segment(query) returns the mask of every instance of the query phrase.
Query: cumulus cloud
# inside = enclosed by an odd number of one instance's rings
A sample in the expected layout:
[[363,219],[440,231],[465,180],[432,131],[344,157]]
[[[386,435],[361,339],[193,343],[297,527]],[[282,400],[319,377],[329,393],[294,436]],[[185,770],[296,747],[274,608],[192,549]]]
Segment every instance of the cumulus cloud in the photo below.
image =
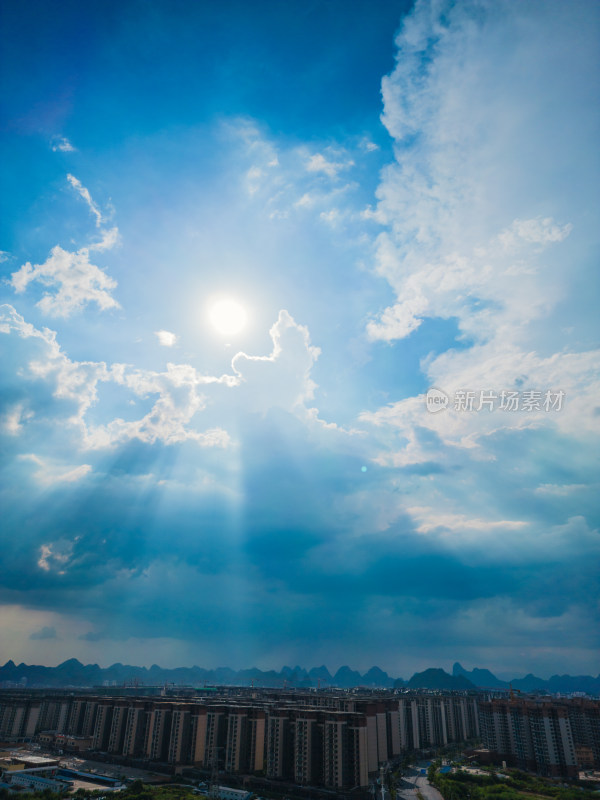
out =
[[166,330],[160,330],[155,332],[155,335],[159,341],[160,345],[167,347],[172,347],[176,344],[178,339],[177,335],[173,333]]
[[[400,55],[395,71],[383,80],[384,122],[399,146],[396,163],[387,169],[379,189],[378,218],[390,228],[379,240],[377,271],[390,282],[398,296],[398,304],[385,312],[385,318],[368,326],[372,338],[394,339],[412,332],[424,316],[456,316],[467,326],[476,300],[487,302],[494,326],[508,318],[522,326],[556,303],[564,284],[565,258],[563,251],[539,258],[541,246],[561,243],[574,228],[569,216],[582,208],[577,195],[565,188],[558,162],[562,144],[545,136],[550,124],[567,137],[573,132],[584,152],[589,145],[585,129],[570,131],[563,109],[573,110],[573,96],[581,101],[573,117],[591,115],[578,89],[584,54],[573,60],[566,73],[555,52],[564,46],[566,10],[556,3],[549,14],[547,4],[531,3],[513,13],[509,4],[436,4],[419,1],[397,38]],[[523,282],[514,281],[514,267],[525,261],[533,278]],[[582,25],[582,5],[567,22],[569,30]],[[548,215],[526,214],[547,204]],[[583,36],[582,48],[591,47],[589,34]],[[548,81],[548,74],[556,74],[557,81]],[[523,31],[536,30],[530,39]],[[520,254],[504,252],[519,247]],[[537,148],[535,159],[528,155]]]
[[[23,319],[12,306],[0,306],[0,333],[11,335],[32,344],[26,356],[26,364],[16,367],[17,373],[28,381],[39,381],[49,387],[53,398],[63,404],[51,410],[61,422],[81,432],[81,445],[90,448],[108,447],[134,439],[153,443],[159,441],[170,443],[192,440],[203,446],[227,446],[229,439],[222,428],[212,428],[203,432],[197,431],[190,424],[194,416],[206,406],[206,398],[199,388],[210,384],[237,385],[238,379],[234,376],[215,377],[202,375],[189,365],[168,365],[165,373],[134,369],[122,364],[107,365],[103,362],[80,362],[69,359],[57,342],[55,333],[47,329],[40,331]],[[86,418],[90,409],[98,400],[98,383],[113,384],[124,387],[137,397],[158,396],[149,413],[136,420],[113,419],[105,423],[93,424]],[[84,465],[55,475],[54,479],[76,480],[84,476],[86,469]]]
[[89,248],[83,248],[75,252],[69,252],[57,245],[52,250],[46,261],[42,264],[32,265],[29,261],[12,274],[10,282],[17,293],[23,293],[31,282],[37,282],[56,291],[52,293],[46,292],[37,304],[43,312],[52,316],[67,317],[91,303],[95,303],[101,310],[121,307],[111,293],[117,287],[117,282],[105,273],[102,269],[91,263],[89,256]]
[[[313,398],[315,385],[311,377],[311,370],[321,351],[311,343],[308,329],[295,321],[287,311],[282,310],[270,331],[273,347],[271,355],[259,356],[237,353],[232,360],[233,373],[219,376],[205,375],[191,365],[168,363],[163,372],[136,368],[129,365],[74,361],[65,354],[57,342],[55,333],[47,329],[41,331],[25,321],[10,305],[1,307],[0,332],[34,344],[24,351],[25,363],[15,367],[23,380],[41,382],[49,388],[54,399],[63,403],[52,411],[63,423],[80,432],[80,445],[93,450],[118,446],[132,440],[153,444],[160,442],[170,445],[191,441],[203,447],[228,447],[232,441],[226,429],[236,415],[234,408],[240,406],[248,413],[254,411],[264,413],[273,408],[280,408],[299,415],[308,423],[322,424],[315,409],[307,409],[305,403]],[[133,398],[152,402],[148,412],[133,420],[117,417],[98,422],[102,411],[98,406],[98,384],[123,388]],[[40,467],[35,477],[42,483],[73,482],[85,477],[92,466],[66,467],[47,463],[38,455],[26,454],[22,457]],[[30,414],[25,400],[3,412],[8,431],[15,436]],[[210,409],[212,418],[221,422],[198,430],[198,420]],[[220,414],[212,407],[215,389],[221,393]],[[236,394],[228,398],[222,395],[223,391]],[[89,419],[93,407],[95,420]]]
[[311,344],[309,331],[306,327],[296,322],[287,310],[280,310],[276,323],[269,329],[274,348],[269,356],[252,356],[242,352],[236,354],[232,361],[233,370],[239,376],[246,386],[245,395],[249,404],[249,409],[263,412],[270,408],[280,407],[290,411],[295,410],[313,397],[315,385],[311,377],[311,370],[320,353],[320,349]]
[[[565,182],[562,164],[565,151],[593,152],[593,88],[586,65],[594,46],[583,4],[570,13],[562,4],[533,2],[517,7],[509,3],[436,3],[420,0],[406,19],[397,39],[399,57],[395,70],[383,80],[384,123],[396,142],[396,161],[382,173],[377,210],[370,215],[385,227],[376,245],[376,273],[388,281],[397,300],[367,323],[368,338],[391,342],[413,336],[426,319],[454,320],[460,333],[457,346],[423,359],[422,368],[430,384],[452,395],[458,390],[511,390],[564,391],[566,400],[562,414],[459,414],[450,409],[437,415],[424,414],[424,397],[406,399],[363,416],[363,420],[397,427],[401,444],[391,459],[397,465],[428,461],[436,448],[416,431],[429,428],[443,443],[484,453],[485,438],[512,429],[541,426],[579,437],[598,430],[597,405],[600,352],[592,346],[590,318],[580,312],[590,236],[587,207],[596,194],[585,160],[568,159],[572,177]],[[569,335],[557,336],[560,306],[577,322]],[[568,65],[557,54],[570,46]],[[575,35],[578,53],[571,52]]]
[[149,443],[160,441],[170,445],[192,440],[201,447],[229,447],[230,436],[223,427],[217,426],[204,431],[198,431],[193,424],[194,417],[206,408],[208,399],[203,389],[211,385],[235,387],[239,380],[233,375],[213,376],[203,375],[190,365],[168,363],[165,373],[135,369],[119,364],[113,365],[110,378],[117,384],[125,387],[139,397],[157,396],[151,410],[140,419],[129,421],[118,418],[106,424],[89,428],[86,436],[87,446],[94,448],[111,446],[134,439]]
[[[67,317],[91,303],[95,303],[101,311],[121,307],[112,294],[118,283],[97,266],[90,261],[90,252],[110,250],[119,242],[118,227],[100,230],[101,239],[72,253],[56,244],[44,263],[32,265],[29,261],[11,275],[10,283],[17,294],[23,293],[31,283],[36,282],[49,289],[36,304],[46,314],[58,317]],[[96,219],[96,226],[100,227],[103,220],[101,213],[91,197],[90,193],[77,178],[69,174],[68,179],[70,183],[85,200]]]

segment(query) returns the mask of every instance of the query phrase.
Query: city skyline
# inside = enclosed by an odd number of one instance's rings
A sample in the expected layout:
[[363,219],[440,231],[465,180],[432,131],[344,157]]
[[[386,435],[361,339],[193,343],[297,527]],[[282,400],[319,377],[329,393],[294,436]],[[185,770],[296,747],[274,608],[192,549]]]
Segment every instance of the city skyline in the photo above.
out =
[[280,668],[282,664],[377,665],[396,677],[456,662],[505,674],[598,674],[600,352],[598,342],[598,4],[593,2],[397,0],[225,3],[94,0],[51,8],[40,0],[5,0],[2,10],[2,210],[0,222],[0,445],[2,449],[0,634],[4,659],[54,665],[71,656],[85,662]]

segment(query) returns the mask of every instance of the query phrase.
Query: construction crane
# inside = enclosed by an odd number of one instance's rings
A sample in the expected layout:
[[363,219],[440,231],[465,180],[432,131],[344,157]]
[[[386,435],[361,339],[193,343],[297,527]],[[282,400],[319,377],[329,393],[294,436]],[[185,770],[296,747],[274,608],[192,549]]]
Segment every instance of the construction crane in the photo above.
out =
[[513,683],[509,683],[510,696],[510,700],[514,702],[515,698],[514,693],[516,692],[521,695],[521,690],[517,689],[513,689],[512,684]]

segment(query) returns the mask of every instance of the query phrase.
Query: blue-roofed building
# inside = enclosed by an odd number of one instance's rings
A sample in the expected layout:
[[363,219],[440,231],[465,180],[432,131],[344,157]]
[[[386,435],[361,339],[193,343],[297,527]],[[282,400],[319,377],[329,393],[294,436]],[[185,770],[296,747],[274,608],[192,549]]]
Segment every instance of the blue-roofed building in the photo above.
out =
[[13,772],[6,776],[9,780],[9,788],[21,788],[36,791],[41,791],[48,789],[58,792],[65,792],[72,786],[69,781],[44,777],[35,773],[22,771],[24,772]]

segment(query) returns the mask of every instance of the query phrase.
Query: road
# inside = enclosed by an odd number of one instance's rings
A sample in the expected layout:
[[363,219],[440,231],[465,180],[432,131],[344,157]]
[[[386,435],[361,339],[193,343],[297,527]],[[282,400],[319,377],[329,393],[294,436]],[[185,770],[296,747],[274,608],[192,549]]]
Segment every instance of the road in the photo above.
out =
[[403,777],[399,788],[397,792],[397,800],[418,800],[417,791],[427,800],[445,800],[440,792],[434,787],[430,785],[426,775],[421,775],[419,769],[412,769],[407,771]]

